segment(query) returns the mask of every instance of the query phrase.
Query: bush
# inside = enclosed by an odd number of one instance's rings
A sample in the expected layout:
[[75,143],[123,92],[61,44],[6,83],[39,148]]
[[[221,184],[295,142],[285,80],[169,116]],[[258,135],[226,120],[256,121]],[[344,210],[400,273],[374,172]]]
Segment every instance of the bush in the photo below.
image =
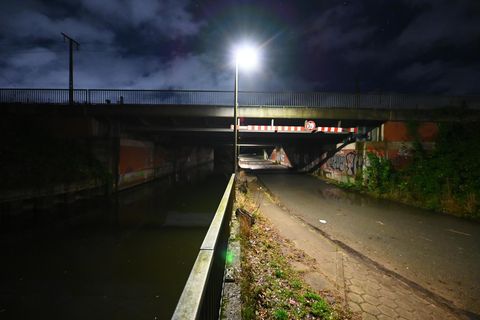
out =
[[368,165],[365,171],[366,179],[366,186],[370,191],[384,193],[392,189],[392,186],[394,186],[396,181],[395,175],[395,171],[392,164],[390,160],[380,157],[373,153],[367,153],[368,161]]
[[418,139],[414,143],[414,154],[412,163],[406,168],[402,170],[395,170],[390,161],[373,153],[367,154],[369,164],[365,171],[365,179],[364,184],[370,192],[421,206],[430,209],[448,212],[473,218],[480,219],[480,166],[477,161],[480,157],[480,135],[479,124],[471,123],[464,125],[456,124],[440,124],[435,149],[430,153],[424,151]]

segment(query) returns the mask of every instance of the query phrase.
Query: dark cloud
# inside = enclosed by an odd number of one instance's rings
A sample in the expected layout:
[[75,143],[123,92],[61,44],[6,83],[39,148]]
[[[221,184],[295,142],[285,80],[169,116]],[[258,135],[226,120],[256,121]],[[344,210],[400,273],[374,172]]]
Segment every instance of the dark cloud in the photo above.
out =
[[472,75],[476,75],[480,74],[480,63],[473,65],[466,66],[456,63],[440,61],[435,61],[424,63],[415,63],[405,68],[398,73],[397,77],[404,83],[415,85],[421,82],[428,92],[440,93],[445,92],[461,93],[478,92],[478,85],[476,81],[472,81]]
[[159,35],[174,39],[180,36],[191,35],[196,34],[199,30],[201,23],[192,20],[192,16],[186,9],[189,1],[183,0],[168,0],[164,1],[152,0],[142,0],[144,1],[132,0],[115,1],[109,0],[104,1],[92,0],[84,0],[82,1],[76,1],[78,6],[81,6],[86,9],[88,13],[109,22],[109,24],[119,29],[127,28],[131,28],[155,32],[154,37]]
[[261,69],[252,74],[242,74],[240,88],[244,90],[320,90],[351,91],[359,84],[362,91],[391,91],[457,93],[479,93],[480,85],[476,80],[480,67],[476,52],[480,52],[480,4],[474,0],[328,1],[321,2],[301,1],[167,0],[38,0],[10,1],[0,2],[0,87],[67,87],[68,65],[67,44],[63,43],[60,31],[69,34],[81,43],[80,51],[75,52],[75,83],[78,87],[167,88],[231,90],[233,81],[233,72],[230,63],[229,48],[237,37],[247,36],[264,45],[264,59]]
[[308,31],[308,39],[309,45],[315,49],[326,50],[342,50],[354,48],[365,44],[373,35],[376,28],[368,23],[367,18],[360,16],[364,9],[361,2],[357,2],[356,4],[348,5],[341,4],[331,8],[322,13],[318,18],[314,20]]

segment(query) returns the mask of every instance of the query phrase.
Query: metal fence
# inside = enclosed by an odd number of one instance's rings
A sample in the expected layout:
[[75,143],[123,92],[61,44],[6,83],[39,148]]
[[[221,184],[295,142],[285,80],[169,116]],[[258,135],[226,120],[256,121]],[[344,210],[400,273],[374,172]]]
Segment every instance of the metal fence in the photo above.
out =
[[[0,103],[12,103],[35,104],[69,104],[69,89],[0,89]],[[74,99],[75,103],[88,103],[88,89],[76,89],[74,92]]]
[[235,184],[235,175],[232,174],[226,189],[207,233],[201,246],[200,250],[176,308],[172,318],[176,320],[213,319],[218,319],[219,317],[227,248],[230,231],[230,221],[233,208]]
[[[456,107],[480,108],[480,96],[413,95],[388,93],[382,94],[360,94],[317,92],[239,92],[239,106],[264,106],[268,107],[277,106],[335,108],[363,108],[386,109],[428,109]],[[108,104],[148,105],[200,105],[228,106],[233,104],[233,91],[155,90],[131,90],[109,89],[75,89],[74,94],[74,103],[79,104],[101,105]],[[0,103],[49,104],[68,104],[68,89],[0,89]]]

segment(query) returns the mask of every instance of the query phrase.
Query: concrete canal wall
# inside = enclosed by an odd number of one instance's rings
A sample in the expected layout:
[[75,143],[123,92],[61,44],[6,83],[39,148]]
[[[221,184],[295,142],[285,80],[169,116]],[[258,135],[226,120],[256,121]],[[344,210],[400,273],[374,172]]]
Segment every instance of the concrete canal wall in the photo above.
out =
[[[4,185],[0,189],[0,206],[7,208],[38,207],[49,207],[53,203],[70,202],[80,198],[86,198],[106,194],[136,186],[162,177],[173,176],[168,181],[173,182],[186,179],[200,166],[211,165],[213,171],[214,159],[214,151],[212,147],[189,144],[177,144],[167,141],[133,135],[121,129],[119,125],[111,122],[101,121],[91,117],[35,117],[23,119],[3,119],[1,132],[9,142],[3,146],[8,155],[3,164]],[[25,168],[29,168],[30,172],[25,172]]]
[[206,147],[178,147],[172,150],[149,141],[145,141],[129,139],[120,139],[120,146],[118,172],[118,189],[123,189],[141,184],[161,177],[191,170],[199,165],[213,163],[214,157],[213,149]]
[[396,168],[401,168],[408,164],[412,159],[414,147],[414,143],[419,142],[425,150],[433,150],[438,132],[438,126],[434,123],[430,122],[422,123],[412,128],[406,122],[397,122],[389,121],[384,124],[370,133],[370,141],[356,142],[347,145],[335,154],[325,163],[320,167],[319,174],[327,178],[342,182],[353,182],[356,176],[362,173],[362,171],[368,164],[367,153],[374,153],[382,157],[389,159]]

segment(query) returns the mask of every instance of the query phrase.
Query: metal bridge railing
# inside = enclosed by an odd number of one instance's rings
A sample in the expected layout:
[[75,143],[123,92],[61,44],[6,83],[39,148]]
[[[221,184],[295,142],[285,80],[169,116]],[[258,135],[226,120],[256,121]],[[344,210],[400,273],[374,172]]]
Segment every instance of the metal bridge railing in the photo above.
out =
[[148,104],[171,105],[229,105],[233,103],[233,93],[228,91],[199,91],[177,90],[119,90],[115,89],[110,90],[93,89],[88,90],[89,98],[88,100],[90,104],[120,103],[129,104]]
[[226,258],[226,253],[230,231],[230,223],[233,207],[235,188],[235,175],[232,174],[226,189],[207,233],[201,246],[200,250],[183,291],[172,318],[176,320],[213,319],[218,319],[219,316],[223,283]]
[[[298,107],[380,109],[431,109],[451,107],[457,107],[480,108],[480,96],[413,95],[403,94],[376,94],[369,93],[361,94],[318,92],[239,92],[239,106],[259,106],[272,107],[281,106]],[[106,104],[153,105],[199,105],[228,106],[233,104],[233,91],[150,90],[94,89],[75,89],[74,94],[74,103],[81,104],[99,105]],[[68,89],[0,89],[0,103],[49,104],[68,104]]]
[[[0,103],[12,103],[35,104],[69,104],[69,89],[0,89]],[[88,103],[88,89],[76,89],[74,92],[74,102],[83,104]]]

